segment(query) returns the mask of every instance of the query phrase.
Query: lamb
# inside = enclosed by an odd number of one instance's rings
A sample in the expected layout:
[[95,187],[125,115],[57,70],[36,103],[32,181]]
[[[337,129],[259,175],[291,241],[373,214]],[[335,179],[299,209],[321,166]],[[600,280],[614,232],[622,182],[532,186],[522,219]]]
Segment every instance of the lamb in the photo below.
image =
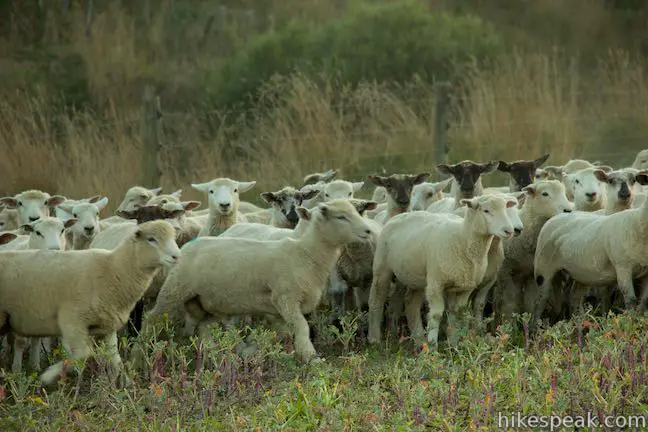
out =
[[[157,206],[162,208],[167,211],[167,214],[173,216],[164,216],[160,215],[159,218],[166,218],[175,226],[179,227],[180,232],[176,238],[177,244],[181,247],[189,241],[197,237],[203,226],[196,217],[187,217],[192,212],[201,206],[201,202],[197,201],[180,201],[181,189],[171,194],[167,195],[159,195],[151,199],[146,206]],[[136,214],[128,216],[129,219],[137,219],[139,215]],[[153,214],[156,211],[152,210]]]
[[441,164],[436,167],[437,171],[441,174],[451,175],[453,179],[450,193],[454,199],[454,208],[460,207],[460,203],[461,199],[469,199],[483,194],[483,188],[481,175],[494,172],[498,166],[498,162],[493,161],[483,164],[477,163],[469,160],[465,160],[453,165]]
[[469,206],[465,218],[448,214],[434,214],[427,212],[412,212],[395,216],[385,225],[379,238],[374,259],[373,278],[369,301],[369,342],[373,344],[380,342],[383,309],[391,280],[395,277],[410,289],[405,309],[409,328],[414,338],[420,338],[424,333],[421,318],[421,305],[425,294],[429,305],[427,341],[436,348],[439,326],[447,300],[449,310],[448,331],[460,307],[466,304],[471,293],[482,281],[488,265],[488,253],[494,236],[509,238],[514,234],[513,227],[506,213],[506,208],[517,206],[517,201],[494,195],[486,195],[468,199],[462,199],[460,204]]
[[641,192],[641,186],[637,179],[639,174],[645,174],[648,172],[642,172],[633,168],[625,168],[607,173],[600,169],[593,172],[596,178],[605,185],[605,200],[603,208],[596,211],[596,213],[605,214],[611,214],[631,208],[636,195]]
[[304,200],[309,200],[320,192],[313,190],[303,193],[294,188],[287,186],[276,192],[265,192],[261,193],[261,198],[272,207],[269,209],[254,213],[248,213],[246,217],[248,221],[269,224],[276,227],[294,229],[299,220],[296,208],[300,206]]
[[[645,269],[648,265],[645,228],[648,217],[648,201],[639,208],[626,210],[609,215],[604,215],[581,212],[555,216],[544,225],[539,234],[534,261],[534,275],[538,288],[538,297],[532,318],[534,326],[543,312],[549,294],[553,292],[554,280],[558,273],[565,272],[577,283],[587,286],[608,286],[617,283],[625,301],[626,307],[633,307],[638,303],[633,284],[633,279],[645,277]],[[642,173],[635,178],[642,184],[648,184],[648,174]],[[648,297],[648,290],[644,289],[640,304],[645,308]]]
[[527,186],[523,190],[526,196],[524,205],[520,211],[520,218],[524,226],[524,232],[519,236],[503,242],[504,253],[505,257],[498,275],[494,293],[494,307],[498,321],[502,320],[506,321],[510,319],[513,313],[518,313],[522,311],[521,297],[531,297],[533,293],[523,292],[524,288],[533,277],[533,263],[536,244],[539,233],[544,224],[554,216],[563,213],[570,213],[574,205],[568,201],[564,185],[556,180],[544,180]]
[[256,185],[256,181],[246,182],[237,181],[227,178],[218,178],[205,183],[195,184],[191,185],[194,189],[206,193],[208,197],[208,201],[209,213],[205,224],[199,233],[199,237],[206,236],[217,236],[236,223],[247,221],[246,217],[238,211],[239,203],[239,194],[247,191]]
[[82,202],[71,205],[63,204],[59,205],[60,210],[66,213],[74,219],[76,223],[72,225],[69,231],[72,236],[72,249],[77,250],[87,249],[95,235],[101,231],[99,213],[105,208],[108,203],[108,198],[104,197],[93,203],[87,202]]
[[[143,206],[164,189],[161,187],[150,189],[140,186],[133,186],[126,191],[124,198],[115,211],[131,211],[139,207]],[[102,219],[101,222],[103,226],[118,223],[125,223],[124,219],[116,215],[115,215]]]
[[430,173],[420,173],[415,175],[405,174],[394,174],[387,176],[369,175],[368,180],[377,186],[385,188],[387,193],[387,208],[383,211],[375,216],[373,219],[384,225],[390,219],[398,214],[409,211],[413,187],[429,179]]
[[568,198],[574,202],[575,209],[581,211],[595,211],[603,208],[605,190],[601,186],[601,182],[594,173],[602,170],[599,168],[586,168],[567,174],[563,174],[567,194]]
[[591,162],[581,159],[570,159],[565,165],[559,166],[548,166],[536,169],[536,180],[550,180],[554,179],[561,180],[564,174],[571,174],[584,169],[591,168],[598,168],[608,172],[613,170],[613,168],[606,165],[602,165],[600,161]]
[[[5,250],[66,250],[66,241],[65,229],[74,225],[78,221],[75,219],[68,219],[65,224],[55,217],[44,217],[22,227],[28,235],[21,236],[13,241],[4,245],[0,246],[0,251]],[[40,362],[41,344],[47,353],[51,344],[49,338],[30,340],[32,339],[16,336],[13,344],[14,350],[14,358],[12,366],[12,371],[18,374],[22,369],[22,359],[25,348],[30,347],[30,365],[35,370],[40,370]]]
[[432,203],[444,198],[443,190],[452,182],[452,178],[448,178],[448,179],[435,183],[426,182],[415,185],[412,189],[410,207],[410,211],[425,211]]
[[[177,262],[181,253],[174,240],[175,234],[173,227],[166,221],[153,221],[139,225],[138,230],[113,251],[91,250],[75,251],[16,251],[0,253],[0,335],[11,331],[22,336],[61,336],[63,344],[71,353],[72,359],[83,359],[90,354],[89,336],[96,336],[104,339],[111,353],[112,372],[119,372],[122,362],[118,350],[116,332],[126,323],[129,313],[150,283],[155,273],[161,266],[171,266]],[[61,361],[45,369],[38,379],[45,385],[51,385],[63,371],[65,362]],[[50,294],[46,301],[42,301],[41,289],[46,280]]]
[[[275,241],[261,241],[237,238],[200,238],[183,247],[183,260],[171,271],[150,314],[149,319],[167,312],[171,318],[176,318],[176,312],[183,308],[185,323],[185,334],[192,334],[198,326],[202,339],[208,338],[207,327],[216,317],[238,315],[279,315],[291,328],[295,335],[295,352],[298,359],[304,362],[315,361],[317,354],[309,338],[309,326],[304,315],[314,311],[320,302],[329,276],[339,256],[341,248],[346,244],[367,239],[371,232],[364,218],[360,216],[354,206],[346,200],[334,200],[327,203],[321,203],[313,210],[309,228],[300,238]],[[239,271],[240,265],[256,271]]]
[[355,192],[358,192],[363,186],[364,182],[351,182],[343,180],[333,180],[328,183],[320,182],[302,187],[300,190],[303,194],[309,193],[311,191],[319,191],[319,194],[315,194],[309,199],[304,199],[302,205],[307,208],[312,208],[321,202],[325,202],[337,199],[345,199],[352,198]]
[[61,220],[64,224],[67,220],[72,218],[72,215],[60,208],[60,205],[71,207],[77,204],[84,203],[94,203],[103,197],[100,195],[95,195],[88,198],[78,199],[80,200],[67,199],[62,203],[58,206],[54,208],[54,216]]
[[536,170],[540,168],[542,164],[546,162],[550,154],[546,152],[546,154],[534,160],[520,160],[512,162],[499,161],[497,168],[498,171],[508,173],[509,175],[509,192],[519,192],[534,181]]
[[37,220],[42,217],[46,217],[50,215],[50,210],[67,200],[64,196],[58,195],[51,196],[47,193],[39,190],[28,190],[18,194],[13,197],[6,197],[0,198],[0,202],[8,209],[16,209],[17,213],[17,222],[18,226],[28,224]]

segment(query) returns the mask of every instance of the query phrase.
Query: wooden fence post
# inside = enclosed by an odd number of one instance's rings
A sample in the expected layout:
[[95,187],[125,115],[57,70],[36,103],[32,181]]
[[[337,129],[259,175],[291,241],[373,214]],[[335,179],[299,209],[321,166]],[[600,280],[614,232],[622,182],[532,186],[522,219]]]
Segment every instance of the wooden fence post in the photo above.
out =
[[158,157],[160,150],[160,144],[158,131],[162,116],[159,97],[155,97],[155,91],[153,86],[149,85],[145,87],[142,103],[142,176],[143,186],[152,188],[159,187],[161,180],[161,171],[158,165]]
[[[435,165],[447,163],[447,156],[449,149],[447,142],[447,128],[448,130],[447,116],[450,105],[450,94],[452,86],[450,82],[445,81],[437,84],[436,87],[436,102],[434,128],[434,143]],[[440,179],[441,175],[437,173],[437,178]]]

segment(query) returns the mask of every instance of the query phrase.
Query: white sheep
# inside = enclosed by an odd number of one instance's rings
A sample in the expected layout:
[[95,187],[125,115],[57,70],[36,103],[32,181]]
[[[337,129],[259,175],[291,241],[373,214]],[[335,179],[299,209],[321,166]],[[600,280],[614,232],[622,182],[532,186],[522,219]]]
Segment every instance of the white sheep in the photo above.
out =
[[563,173],[563,181],[565,185],[568,198],[575,203],[575,209],[581,211],[595,211],[601,209],[605,200],[605,190],[602,186],[601,182],[597,177],[595,173],[601,170],[598,168],[587,168],[567,174]]
[[[67,241],[65,233],[65,229],[74,225],[78,221],[75,219],[69,219],[64,223],[55,217],[43,217],[31,223],[22,226],[23,231],[29,234],[21,236],[11,242],[4,245],[0,246],[0,251],[5,250],[65,250]],[[12,371],[18,374],[22,369],[22,360],[24,351],[29,345],[30,349],[30,365],[35,370],[40,370],[40,363],[41,345],[47,353],[51,346],[51,342],[49,338],[35,338],[34,340],[18,336],[15,336],[13,347],[14,353],[14,359],[12,365]]]
[[240,201],[239,194],[246,192],[256,185],[256,181],[246,182],[237,181],[227,178],[218,178],[205,183],[195,184],[190,185],[195,189],[208,195],[208,204],[209,212],[205,223],[198,236],[217,236],[234,224],[240,222],[247,222],[246,218],[238,209]]
[[37,220],[42,217],[50,216],[50,210],[67,200],[64,196],[58,195],[51,196],[47,193],[39,190],[29,190],[20,193],[12,197],[6,197],[0,198],[0,203],[4,204],[7,209],[16,209],[17,213],[18,225],[24,225]]
[[338,170],[334,169],[330,169],[326,171],[321,173],[315,173],[309,174],[305,176],[302,182],[302,187],[304,186],[322,182],[327,183],[333,180],[338,174]]
[[[344,180],[334,180],[327,183],[321,181],[317,183],[304,186],[299,190],[304,194],[309,193],[310,199],[304,199],[301,205],[307,208],[312,208],[321,202],[327,202],[336,199],[348,199],[353,197],[355,193],[359,191],[365,183],[363,182],[351,182]],[[319,191],[319,194],[310,194],[311,191]]]
[[[124,198],[115,211],[131,211],[139,207],[146,205],[150,200],[161,192],[164,189],[161,187],[150,189],[140,186],[133,186],[126,191]],[[110,224],[126,222],[125,220],[117,215],[115,215],[102,219],[101,222],[104,227]]]
[[642,172],[633,168],[623,168],[607,173],[601,169],[594,171],[594,174],[599,181],[604,184],[605,190],[605,201],[602,209],[596,211],[596,213],[607,214],[611,214],[631,208],[635,197],[641,192],[641,180],[643,177],[639,174],[647,174],[647,172]]
[[80,203],[94,203],[103,197],[100,195],[95,195],[91,197],[76,200],[72,199],[67,199],[62,203],[58,206],[54,208],[54,216],[61,220],[63,222],[65,222],[73,217],[70,214],[59,207],[60,205],[64,205],[70,207]]
[[[180,247],[197,236],[203,227],[198,218],[188,216],[202,205],[200,201],[181,201],[180,197],[182,190],[178,190],[173,193],[168,195],[159,195],[151,199],[146,206],[157,206],[162,208],[174,216],[167,216],[168,221],[175,227],[179,227],[180,231],[177,236],[176,241]],[[129,215],[129,219],[137,219],[137,214]]]
[[270,208],[259,212],[246,214],[246,217],[249,222],[254,222],[268,224],[276,227],[293,229],[299,220],[296,208],[302,205],[303,201],[311,199],[320,192],[313,190],[305,192],[299,191],[292,187],[288,186],[276,192],[264,192],[260,194],[261,198],[270,205]]
[[[539,234],[534,261],[534,274],[538,289],[538,296],[532,322],[533,326],[543,313],[548,296],[554,291],[554,280],[559,273],[566,272],[573,281],[590,287],[607,286],[617,283],[627,307],[633,306],[638,302],[632,279],[645,277],[645,269],[648,265],[648,241],[644,238],[645,224],[648,219],[648,201],[639,208],[626,210],[609,215],[604,215],[582,212],[555,216],[544,225]],[[648,183],[648,174],[637,175],[643,185]],[[648,298],[648,290],[644,289],[642,306]]]
[[631,167],[640,170],[644,170],[648,169],[648,149],[643,149],[638,152],[633,163]]
[[522,297],[530,296],[534,293],[524,292],[524,288],[533,280],[533,270],[534,254],[539,233],[544,224],[555,215],[572,212],[574,206],[567,198],[564,185],[556,180],[543,180],[525,187],[523,191],[526,196],[524,205],[519,214],[525,229],[521,235],[503,242],[504,252],[505,257],[498,275],[494,293],[494,309],[498,319],[509,320],[514,312],[518,313],[523,311]]
[[450,214],[434,214],[427,212],[411,212],[395,216],[385,226],[379,238],[374,260],[373,277],[369,302],[369,343],[379,343],[381,336],[381,324],[384,306],[391,282],[394,277],[409,288],[405,309],[409,327],[414,338],[420,338],[424,333],[421,318],[421,307],[424,295],[427,299],[429,308],[427,338],[429,343],[436,346],[440,321],[447,301],[448,307],[448,331],[453,327],[451,321],[467,302],[471,293],[482,281],[488,266],[488,253],[494,236],[508,238],[514,235],[513,227],[506,213],[506,208],[517,206],[517,200],[493,195],[486,195],[460,201],[469,207],[464,218]]
[[[170,224],[164,221],[153,221],[140,225],[137,231],[113,251],[91,249],[80,251],[16,251],[0,252],[0,333],[10,331],[22,336],[61,336],[64,347],[71,352],[72,359],[83,359],[91,353],[89,336],[96,336],[104,339],[111,354],[111,364],[114,372],[119,372],[122,363],[117,344],[117,331],[126,323],[129,313],[148,286],[154,275],[160,267],[173,265],[179,258],[181,253],[174,239],[175,233]],[[64,361],[49,366],[39,377],[41,382],[46,385],[53,383],[63,372]],[[48,292],[47,298],[43,298],[42,290],[46,284]]]
[[238,315],[279,315],[291,328],[295,337],[295,351],[298,358],[306,363],[316,358],[316,352],[310,340],[308,323],[303,315],[314,311],[320,302],[329,276],[343,246],[351,242],[364,240],[370,235],[370,229],[352,204],[346,200],[334,200],[327,203],[321,203],[313,210],[309,228],[297,239],[288,238],[278,241],[261,241],[239,238],[201,237],[183,247],[183,259],[169,274],[148,319],[168,312],[171,318],[177,318],[176,312],[184,314],[185,334],[193,334],[198,326],[201,338],[208,338],[207,326],[219,317]]
[[64,203],[58,206],[61,211],[66,213],[76,221],[68,231],[71,235],[72,239],[72,249],[77,250],[87,249],[95,235],[102,230],[100,223],[99,213],[108,205],[108,198],[104,197],[92,203],[90,202],[81,202],[71,205]]
[[452,182],[452,178],[447,179],[436,183],[427,182],[419,183],[412,188],[412,192],[410,206],[410,211],[425,211],[431,204],[444,198],[443,190]]

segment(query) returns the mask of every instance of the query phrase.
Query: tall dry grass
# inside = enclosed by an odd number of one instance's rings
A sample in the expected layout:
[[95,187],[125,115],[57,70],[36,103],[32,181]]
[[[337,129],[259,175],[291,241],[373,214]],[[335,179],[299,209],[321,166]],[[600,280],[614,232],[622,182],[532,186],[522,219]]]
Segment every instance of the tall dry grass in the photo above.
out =
[[[159,128],[161,183],[168,190],[183,188],[188,198],[202,198],[188,185],[221,176],[258,181],[257,189],[244,198],[256,201],[260,192],[298,183],[305,173],[328,168],[340,168],[346,178],[360,179],[376,171],[399,172],[432,171],[434,166],[432,128],[435,112],[433,89],[425,83],[410,83],[407,93],[420,96],[414,100],[401,98],[377,84],[343,91],[342,97],[329,86],[318,86],[298,75],[272,85],[280,87],[282,96],[273,109],[262,114],[238,113],[240,122],[225,121],[225,113],[165,113]],[[543,55],[511,55],[489,72],[472,71],[458,102],[448,132],[451,162],[469,158],[478,160],[532,158],[550,150],[550,164],[559,164],[572,157],[596,158],[616,166],[630,164],[637,150],[648,145],[648,91],[645,66],[622,53],[613,53],[586,77],[575,64]],[[0,100],[1,193],[10,194],[32,187],[76,197],[105,193],[115,205],[128,187],[141,183],[142,115],[136,110],[126,111],[109,106],[103,113],[58,111],[52,96],[42,93],[18,94]],[[491,184],[502,179],[495,174],[488,179]]]

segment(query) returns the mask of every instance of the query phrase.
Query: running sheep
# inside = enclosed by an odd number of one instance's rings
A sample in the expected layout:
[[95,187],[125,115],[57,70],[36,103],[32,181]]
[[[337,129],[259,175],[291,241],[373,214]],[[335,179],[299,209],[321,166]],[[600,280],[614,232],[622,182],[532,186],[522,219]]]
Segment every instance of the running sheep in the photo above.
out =
[[183,316],[185,324],[185,334],[192,335],[198,327],[202,340],[207,341],[209,324],[222,317],[249,315],[280,315],[294,333],[294,345],[297,358],[305,363],[315,359],[317,355],[309,336],[309,326],[304,315],[314,311],[321,301],[329,275],[333,269],[343,246],[349,243],[367,239],[371,232],[365,220],[358,213],[354,206],[347,200],[334,200],[327,203],[321,203],[313,210],[309,228],[297,239],[288,238],[277,241],[262,241],[238,238],[219,238],[202,237],[184,247],[182,261],[170,273],[151,312],[147,321],[166,312],[173,320]]
[[[115,250],[107,251],[93,249],[80,251],[22,251],[0,252],[0,335],[11,331],[21,336],[34,337],[60,336],[64,347],[70,351],[72,360],[85,358],[92,353],[88,337],[93,336],[103,338],[111,355],[111,373],[118,373],[121,369],[122,363],[117,344],[117,331],[126,324],[130,312],[149,285],[155,273],[160,267],[174,265],[182,254],[174,240],[175,234],[173,227],[165,221],[152,221],[142,225]],[[52,384],[63,372],[65,362],[61,361],[49,367],[38,377],[43,385]],[[43,302],[42,290],[45,283],[50,294]]]

